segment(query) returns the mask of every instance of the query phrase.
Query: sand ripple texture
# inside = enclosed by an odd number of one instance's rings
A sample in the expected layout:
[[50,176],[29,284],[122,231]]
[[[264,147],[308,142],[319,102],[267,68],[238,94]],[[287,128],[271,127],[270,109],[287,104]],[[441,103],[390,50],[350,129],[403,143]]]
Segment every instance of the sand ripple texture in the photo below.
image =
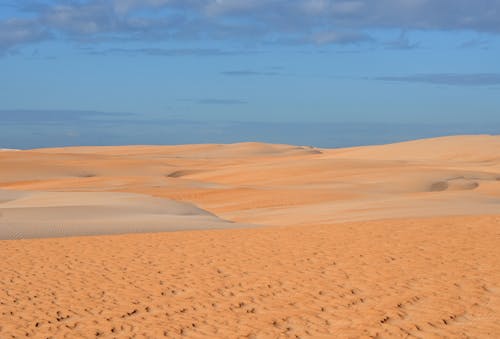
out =
[[159,338],[163,337],[258,338],[321,338],[385,338],[389,337],[434,338],[495,338],[500,334],[500,216],[473,216],[362,222],[304,227],[281,227],[70,238],[0,241],[0,338]]

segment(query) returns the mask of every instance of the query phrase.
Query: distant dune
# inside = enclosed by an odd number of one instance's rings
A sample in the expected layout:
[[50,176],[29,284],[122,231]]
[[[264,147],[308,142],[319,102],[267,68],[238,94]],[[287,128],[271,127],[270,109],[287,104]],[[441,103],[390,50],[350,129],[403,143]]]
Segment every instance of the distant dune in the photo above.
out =
[[472,135],[429,139],[386,145],[334,149],[254,143],[163,146],[76,147],[0,152],[0,239],[57,238],[0,241],[0,338],[7,337],[206,337],[214,338],[323,337],[465,337],[494,338],[500,330],[500,136]]
[[[1,153],[0,188],[7,190],[39,191],[31,200],[43,199],[42,191],[63,191],[70,200],[69,192],[117,192],[141,194],[145,200],[149,196],[191,203],[224,219],[238,223],[266,225],[295,225],[328,224],[345,221],[434,216],[495,214],[499,212],[500,196],[500,136],[457,136],[413,141],[396,144],[338,149],[319,149],[311,147],[249,143],[221,145],[78,147]],[[142,231],[193,228],[193,223],[148,228],[145,217],[143,227],[135,228]],[[22,218],[28,223],[31,212],[25,211]],[[98,234],[107,234],[106,227],[102,226]],[[223,222],[222,227],[237,226]],[[9,206],[0,204],[0,211]],[[118,232],[120,228],[114,227],[112,233]],[[52,235],[63,234],[59,229]],[[116,195],[115,206],[120,196]],[[106,218],[114,219],[110,213]]]

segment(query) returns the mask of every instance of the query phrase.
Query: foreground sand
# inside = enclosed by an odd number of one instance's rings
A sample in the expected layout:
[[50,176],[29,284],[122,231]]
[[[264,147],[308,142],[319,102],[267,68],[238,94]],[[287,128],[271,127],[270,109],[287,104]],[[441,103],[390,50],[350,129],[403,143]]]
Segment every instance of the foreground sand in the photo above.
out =
[[[500,136],[463,136],[414,141],[400,144],[332,150],[256,143],[225,145],[89,147],[0,152],[0,238],[7,239],[97,234],[101,236],[0,241],[0,338],[21,337],[51,338],[98,337],[211,337],[215,338],[254,337],[459,337],[497,338],[500,330]],[[103,234],[197,229],[220,228],[212,230],[102,236]],[[249,225],[270,227],[242,228]]]
[[0,337],[74,338],[79,337],[208,337],[214,338],[321,337],[408,337],[495,338],[500,332],[500,258],[499,243],[500,217],[484,216],[380,221],[304,227],[286,227],[94,237],[5,241],[0,246]]

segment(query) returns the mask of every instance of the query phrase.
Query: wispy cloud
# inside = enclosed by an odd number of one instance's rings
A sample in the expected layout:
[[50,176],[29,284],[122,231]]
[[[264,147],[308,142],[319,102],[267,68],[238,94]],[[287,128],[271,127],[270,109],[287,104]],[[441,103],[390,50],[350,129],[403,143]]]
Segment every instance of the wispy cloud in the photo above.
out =
[[[384,0],[380,1],[364,0],[228,0],[224,1],[204,0],[74,0],[18,1],[10,0],[2,3],[9,6],[10,16],[0,19],[0,50],[6,51],[22,44],[33,43],[49,39],[69,39],[75,41],[90,41],[112,39],[139,41],[195,41],[199,39],[216,41],[223,40],[249,40],[263,42],[295,41],[301,43],[334,44],[361,43],[372,39],[367,31],[374,29],[431,30],[461,31],[465,30],[500,34],[500,21],[498,15],[500,8],[500,0],[443,0],[437,1],[415,0]],[[393,44],[394,48],[413,47],[412,43],[404,39]]]
[[117,48],[105,49],[83,48],[82,49],[85,53],[95,55],[118,55],[135,56],[139,55],[160,56],[166,57],[179,56],[215,56],[234,55],[242,53],[238,51],[225,50],[214,48],[171,48],[173,49],[165,48]]
[[12,48],[20,44],[38,42],[48,39],[51,35],[48,29],[35,23],[31,20],[14,18],[9,20],[0,21],[0,55],[6,52]]
[[418,74],[402,76],[384,76],[372,78],[375,80],[393,82],[425,83],[430,84],[434,84],[458,86],[483,86],[500,85],[500,73],[477,73],[469,74],[447,73],[436,73],[434,74]]
[[461,43],[458,47],[464,49],[470,49],[475,48],[484,49],[488,49],[489,45],[489,41],[484,39],[471,39]]
[[247,104],[248,102],[244,100],[238,99],[230,99],[210,98],[205,98],[201,99],[197,99],[192,101],[197,104],[208,105],[240,105]]
[[180,99],[180,101],[187,101],[195,104],[202,105],[219,105],[223,106],[228,105],[230,106],[235,105],[244,105],[248,104],[248,101],[240,99],[215,98],[202,98],[198,99]]
[[65,121],[81,122],[84,121],[104,121],[105,119],[128,118],[135,116],[133,113],[115,113],[91,111],[65,110],[0,110],[0,119],[3,123],[22,122],[37,123],[35,124],[46,123],[55,123]]
[[263,71],[247,70],[243,69],[245,70],[230,70],[219,72],[223,75],[228,76],[242,77],[251,76],[275,76],[282,75],[282,73],[275,71]]
[[406,31],[402,31],[398,38],[392,41],[387,42],[384,44],[387,49],[408,50],[414,49],[420,47],[420,43],[418,42],[412,42],[409,38]]
[[332,44],[339,44],[343,45],[348,44],[352,44],[366,42],[375,40],[371,36],[363,32],[353,31],[342,31],[334,30],[332,31],[325,31],[314,34],[310,39],[314,43],[319,45]]

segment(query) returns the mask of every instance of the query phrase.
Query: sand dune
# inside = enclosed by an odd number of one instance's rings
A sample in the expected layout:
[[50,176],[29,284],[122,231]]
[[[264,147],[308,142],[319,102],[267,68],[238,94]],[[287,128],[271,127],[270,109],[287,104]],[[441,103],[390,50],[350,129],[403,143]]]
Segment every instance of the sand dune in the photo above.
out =
[[[146,337],[272,338],[341,337],[495,338],[500,329],[500,136],[461,136],[412,141],[398,144],[337,149],[254,143],[219,145],[76,147],[0,152],[0,239],[60,236],[65,238],[0,241],[0,337],[106,337],[113,338]],[[180,230],[186,231],[102,236],[107,234],[163,231]],[[64,237],[96,234],[101,236]]]
[[0,239],[17,239],[51,237],[62,237],[107,234],[138,233],[201,229],[241,227],[242,225],[225,221],[191,204],[172,201],[167,199],[155,198],[137,194],[101,192],[25,192],[0,190]]
[[[335,149],[317,149],[309,147],[247,143],[228,145],[143,146],[103,147],[74,147],[58,149],[44,149],[0,154],[0,188],[24,190],[77,191],[114,191],[142,194],[192,203],[222,218],[238,222],[272,225],[316,224],[355,220],[370,220],[379,218],[488,214],[497,214],[500,195],[500,136],[459,136],[414,141],[390,145]],[[35,172],[32,163],[38,164]]]
[[457,162],[467,162],[496,161],[500,160],[500,154],[497,152],[500,147],[500,139],[498,136],[486,135],[465,135],[461,136],[452,136],[417,140],[387,145],[364,147],[357,147],[340,150],[344,158],[349,157],[380,160],[384,159],[399,160],[408,160],[412,161],[421,160],[431,160]]

